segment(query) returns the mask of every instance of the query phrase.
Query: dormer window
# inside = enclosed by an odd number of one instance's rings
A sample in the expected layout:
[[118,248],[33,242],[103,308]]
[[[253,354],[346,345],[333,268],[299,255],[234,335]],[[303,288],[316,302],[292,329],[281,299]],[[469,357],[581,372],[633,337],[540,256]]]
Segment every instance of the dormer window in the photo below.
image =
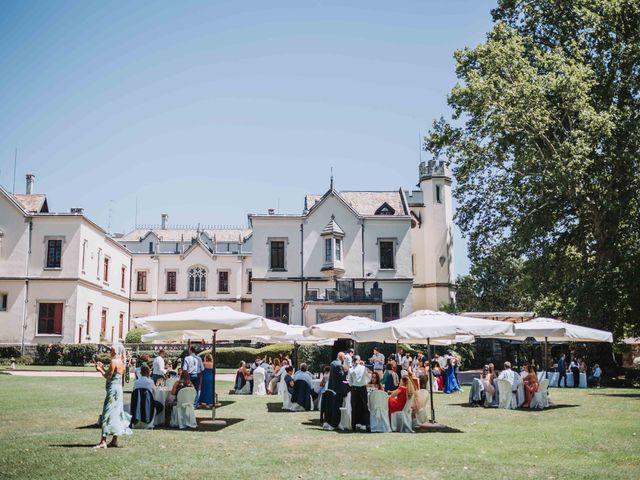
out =
[[375,215],[394,215],[395,213],[395,209],[394,209],[386,202],[385,202],[375,211]]
[[344,232],[335,221],[335,217],[333,215],[330,221],[320,233],[324,240],[324,260],[322,270],[326,271],[338,269],[342,271],[343,249],[343,244]]

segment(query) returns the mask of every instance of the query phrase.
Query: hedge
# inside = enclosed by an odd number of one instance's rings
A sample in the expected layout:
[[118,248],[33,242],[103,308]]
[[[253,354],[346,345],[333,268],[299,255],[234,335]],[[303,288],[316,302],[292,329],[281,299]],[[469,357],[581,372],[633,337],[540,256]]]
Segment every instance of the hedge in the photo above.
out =
[[149,332],[145,329],[140,327],[135,327],[128,332],[125,339],[125,343],[138,343],[138,344],[142,342],[141,338],[141,336]]
[[63,363],[66,365],[75,365],[82,366],[89,362],[91,362],[98,351],[97,347],[92,344],[69,344],[64,347],[63,354]]
[[[236,368],[242,360],[248,363],[253,362],[257,356],[262,358],[267,357],[276,358],[281,354],[291,356],[293,351],[293,345],[289,344],[272,344],[261,348],[243,347],[220,347],[216,348],[217,360],[217,367],[224,368]],[[202,357],[211,352],[211,349],[206,349],[198,354]]]
[[21,353],[19,348],[11,346],[6,346],[4,347],[0,347],[0,358],[7,358],[7,359],[19,357]]

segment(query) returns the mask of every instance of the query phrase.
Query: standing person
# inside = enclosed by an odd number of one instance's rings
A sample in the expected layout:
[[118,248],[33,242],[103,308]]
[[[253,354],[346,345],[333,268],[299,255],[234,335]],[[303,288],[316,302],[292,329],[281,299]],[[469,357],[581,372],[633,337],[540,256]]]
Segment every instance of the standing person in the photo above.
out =
[[347,371],[348,369],[344,363],[345,361],[345,352],[339,352],[336,360],[332,361],[330,366],[330,370],[328,388],[335,392],[335,403],[338,407],[338,408],[342,406],[344,398],[347,396],[349,386],[346,382]]
[[413,364],[413,360],[411,356],[410,352],[405,352],[405,354],[402,358],[400,363],[401,365],[402,370],[409,371],[409,370]]
[[562,379],[564,379],[564,386],[566,389],[567,385],[565,355],[561,354],[557,364],[557,370],[559,374],[558,379],[558,388],[560,388]]
[[453,357],[449,357],[447,361],[447,365],[444,374],[445,378],[445,382],[443,391],[447,394],[460,390],[460,387],[456,379],[455,374],[455,367],[453,363]]
[[373,367],[374,372],[383,372],[385,356],[381,353],[377,347],[373,347],[373,354],[369,360]]
[[162,349],[158,351],[158,355],[154,358],[152,366],[152,378],[153,382],[157,385],[159,381],[164,379],[167,372],[165,361],[166,352]]
[[381,381],[384,387],[385,392],[395,391],[399,384],[399,378],[393,367],[393,361],[389,361]]
[[602,375],[602,371],[598,364],[597,363],[593,366],[591,375],[589,378],[589,382],[588,382],[590,386],[598,388],[600,387],[600,380]]
[[[122,435],[129,435],[132,433],[129,427],[131,421],[131,417],[128,413],[124,412],[123,397],[122,378],[125,369],[124,362],[125,351],[122,344],[115,344],[110,350],[111,362],[106,370],[102,362],[97,362],[95,368],[106,380],[106,392],[101,419],[102,433],[100,443],[93,448],[118,447],[118,437]],[[109,434],[113,436],[111,441],[108,445],[106,441]]]
[[371,375],[366,368],[363,361],[356,356],[357,360],[354,368],[349,371],[348,380],[351,391],[352,429],[354,432],[358,429],[366,431],[369,427],[370,421],[368,406],[368,402],[367,385],[371,379]]
[[213,358],[211,354],[206,354],[204,360],[203,365],[204,369],[203,370],[202,382],[199,401],[200,405],[210,407],[213,405],[212,393],[213,381]]
[[579,387],[580,378],[580,374],[579,361],[574,357],[572,357],[569,368],[573,376],[574,385],[574,389]]
[[203,365],[202,361],[198,355],[196,354],[196,350],[194,346],[191,346],[189,350],[189,355],[186,356],[183,363],[183,370],[189,374],[191,381],[196,390],[196,397],[194,401],[194,407],[198,406],[198,401],[200,386],[201,375],[203,370]]

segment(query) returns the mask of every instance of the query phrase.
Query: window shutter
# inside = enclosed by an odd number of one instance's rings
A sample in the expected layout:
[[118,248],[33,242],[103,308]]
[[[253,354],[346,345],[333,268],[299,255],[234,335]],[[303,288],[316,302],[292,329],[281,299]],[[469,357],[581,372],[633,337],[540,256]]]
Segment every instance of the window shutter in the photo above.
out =
[[53,333],[58,335],[62,334],[62,330],[63,308],[63,304],[61,303],[54,304],[53,327]]

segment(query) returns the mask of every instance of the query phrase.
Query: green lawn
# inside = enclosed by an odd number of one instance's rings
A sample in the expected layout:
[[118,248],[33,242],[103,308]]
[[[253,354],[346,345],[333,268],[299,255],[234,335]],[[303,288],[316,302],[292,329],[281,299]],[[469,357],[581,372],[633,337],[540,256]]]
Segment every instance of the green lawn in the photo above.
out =
[[[279,400],[273,397],[247,397],[220,395],[225,405],[218,410],[218,416],[230,420],[227,427],[216,431],[200,428],[195,431],[170,430],[140,431],[122,439],[122,448],[97,451],[87,447],[97,443],[100,431],[94,426],[103,400],[103,381],[95,378],[50,378],[14,377],[0,373],[0,478],[58,479],[63,478],[159,478],[241,478],[415,478],[510,478],[563,479],[586,478],[631,479],[640,477],[640,390],[552,390],[552,399],[559,407],[541,412],[490,410],[463,406],[467,394],[436,395],[436,410],[439,421],[451,428],[447,431],[410,434],[374,434],[325,432],[319,428],[317,412],[301,413],[279,412]],[[227,392],[231,384],[221,381],[220,392]],[[198,418],[210,417],[209,411],[198,411]]]

